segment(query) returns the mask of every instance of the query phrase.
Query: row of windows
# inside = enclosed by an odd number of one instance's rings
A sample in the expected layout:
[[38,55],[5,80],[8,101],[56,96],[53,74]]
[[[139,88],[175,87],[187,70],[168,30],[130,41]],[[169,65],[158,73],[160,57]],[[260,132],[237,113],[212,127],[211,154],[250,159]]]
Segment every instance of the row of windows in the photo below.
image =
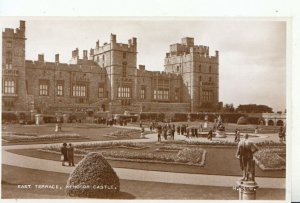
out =
[[[201,72],[203,71],[203,69],[201,65],[198,66],[198,71]],[[208,73],[212,73],[212,66],[209,66]],[[180,72],[180,67],[182,66],[177,66],[177,70],[175,71]]]
[[[86,97],[87,95],[87,86],[85,85],[73,85],[72,88],[72,96],[75,97]],[[39,86],[39,95],[42,96],[48,96],[49,94],[49,84],[43,83],[42,82]],[[58,96],[62,96],[64,95],[64,91],[63,84],[59,83],[61,84],[57,84],[56,95]],[[99,87],[98,90],[98,97],[100,98],[104,98],[105,96],[104,88],[103,87]]]

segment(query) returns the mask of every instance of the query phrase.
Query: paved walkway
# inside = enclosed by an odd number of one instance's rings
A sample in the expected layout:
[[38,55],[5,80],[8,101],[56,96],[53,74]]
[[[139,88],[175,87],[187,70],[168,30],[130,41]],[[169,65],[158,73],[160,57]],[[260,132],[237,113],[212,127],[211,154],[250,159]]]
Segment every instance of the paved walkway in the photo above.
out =
[[[218,186],[232,187],[240,177],[234,176],[207,175],[203,174],[194,174],[178,173],[168,172],[152,171],[132,169],[118,168],[113,168],[121,179],[134,180],[156,182],[170,183],[183,184],[195,185]],[[2,164],[21,167],[25,168],[41,170],[53,172],[67,173],[71,173],[74,169],[74,167],[65,167],[61,165],[61,162],[36,158],[15,154],[7,151],[7,150],[12,149],[26,149],[41,148],[45,146],[51,144],[33,144],[31,145],[18,145],[2,146]],[[285,178],[263,178],[257,177],[256,180],[261,188],[285,188]],[[157,137],[156,134],[148,134],[146,139],[123,140],[119,140],[116,142],[126,142],[130,141],[137,142],[151,142],[156,141]],[[186,139],[184,136],[176,135],[175,138],[178,139]],[[93,141],[93,143],[100,142],[112,142],[110,141]],[[138,128],[138,127],[124,127],[127,128]],[[75,142],[78,143],[88,143],[86,142]],[[55,144],[61,144],[60,142]]]

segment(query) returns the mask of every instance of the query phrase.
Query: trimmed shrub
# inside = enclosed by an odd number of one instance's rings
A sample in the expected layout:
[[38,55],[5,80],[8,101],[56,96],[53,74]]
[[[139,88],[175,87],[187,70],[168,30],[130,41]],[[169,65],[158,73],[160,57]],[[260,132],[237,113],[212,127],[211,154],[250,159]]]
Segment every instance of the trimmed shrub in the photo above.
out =
[[239,118],[237,122],[238,125],[245,125],[249,124],[249,122],[247,118],[243,116]]
[[101,154],[97,153],[88,153],[82,161],[80,161],[75,170],[71,173],[66,186],[66,193],[70,196],[92,198],[110,198],[119,193],[120,189],[120,184],[118,176],[110,165]]

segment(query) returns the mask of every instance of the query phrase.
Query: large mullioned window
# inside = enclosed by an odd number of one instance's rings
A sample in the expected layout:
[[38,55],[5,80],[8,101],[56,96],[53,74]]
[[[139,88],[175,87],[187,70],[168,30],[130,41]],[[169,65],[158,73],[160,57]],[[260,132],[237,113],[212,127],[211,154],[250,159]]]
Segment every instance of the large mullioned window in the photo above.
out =
[[212,102],[213,100],[213,92],[209,90],[204,90],[203,93],[202,97],[203,96],[202,100],[203,98],[203,102]]
[[167,89],[157,89],[159,90],[154,90],[153,94],[153,98],[156,100],[168,100],[169,98],[169,90]]
[[72,88],[72,96],[77,97],[86,97],[87,95],[87,90],[86,85],[73,85]]
[[61,83],[57,84],[57,96],[63,96],[63,85],[64,84]]
[[4,93],[7,94],[15,94],[16,92],[16,84],[14,80],[5,80],[4,83]]
[[39,95],[42,96],[48,96],[49,94],[49,81],[47,80],[40,80],[39,85]]
[[131,96],[131,91],[130,87],[119,87],[118,90],[118,97],[121,98],[130,98]]
[[146,92],[145,88],[146,90],[145,86],[142,86],[140,90],[140,99],[145,100],[146,98]]

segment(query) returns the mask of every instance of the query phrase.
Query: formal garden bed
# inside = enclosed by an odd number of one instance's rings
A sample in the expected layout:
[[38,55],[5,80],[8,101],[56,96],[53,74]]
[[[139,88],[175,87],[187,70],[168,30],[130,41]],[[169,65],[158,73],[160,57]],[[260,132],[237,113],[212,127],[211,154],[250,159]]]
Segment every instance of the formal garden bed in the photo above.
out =
[[[90,152],[98,152],[102,154],[106,159],[111,160],[127,161],[132,162],[150,163],[171,164],[178,164],[198,166],[204,166],[206,154],[206,150],[198,147],[188,147],[180,146],[174,150],[166,150],[160,146],[154,145],[149,146],[148,144],[137,143],[133,142],[106,142],[102,143],[92,143],[74,144],[76,156],[84,156]],[[48,145],[39,151],[55,153],[59,154],[61,145]]]
[[[107,134],[103,136],[114,138],[127,138],[131,136],[135,136],[137,137],[141,135],[141,131],[140,130],[132,129],[121,129],[123,130],[118,130]],[[148,132],[144,132],[145,135]]]
[[266,147],[264,148],[260,148],[260,150],[254,154],[254,158],[258,166],[263,170],[285,170],[286,168],[286,148],[284,147]]

